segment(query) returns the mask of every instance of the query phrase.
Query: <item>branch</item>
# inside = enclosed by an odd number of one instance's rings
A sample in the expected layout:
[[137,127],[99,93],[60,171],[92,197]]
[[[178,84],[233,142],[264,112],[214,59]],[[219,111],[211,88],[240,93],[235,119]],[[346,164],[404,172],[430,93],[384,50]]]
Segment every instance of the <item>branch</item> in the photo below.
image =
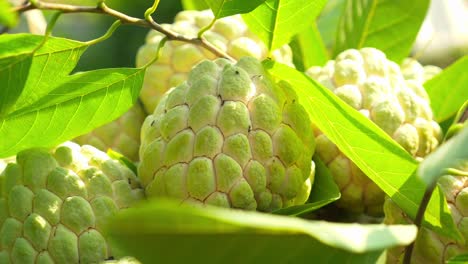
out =
[[29,1],[24,5],[13,8],[13,11],[20,13],[35,9],[46,10],[52,10],[59,11],[63,13],[93,13],[109,15],[119,20],[124,24],[127,24],[151,28],[165,35],[168,40],[173,40],[185,42],[200,46],[208,50],[218,57],[222,57],[234,61],[236,60],[226,53],[220,50],[215,46],[208,42],[205,38],[201,37],[190,38],[164,28],[150,17],[146,20],[130,16],[108,7],[104,2],[100,2],[97,7],[91,6],[82,6],[63,4],[35,1]]

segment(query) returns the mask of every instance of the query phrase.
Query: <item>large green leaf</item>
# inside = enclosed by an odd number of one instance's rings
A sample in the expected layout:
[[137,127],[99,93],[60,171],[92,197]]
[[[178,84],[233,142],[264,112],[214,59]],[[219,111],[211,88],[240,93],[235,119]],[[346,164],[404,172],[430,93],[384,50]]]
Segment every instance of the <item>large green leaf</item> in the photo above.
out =
[[18,35],[12,35],[6,34],[0,36],[0,87],[2,87],[0,90],[0,117],[6,113],[15,103],[21,94],[24,88],[32,61],[33,53],[40,43],[31,38],[24,38]]
[[404,0],[347,0],[344,11],[340,19],[334,52],[335,56],[344,50],[352,48],[374,47],[383,51],[389,59],[399,62],[408,55],[422,23],[425,17],[429,4],[429,0],[414,0],[410,1]]
[[112,242],[125,253],[135,257],[144,263],[152,263],[156,260],[162,263],[184,263],[188,262],[219,263],[307,263],[317,259],[322,263],[375,263],[382,251],[386,248],[410,243],[416,237],[416,227],[411,225],[399,226],[344,224],[330,223],[322,221],[308,221],[291,217],[271,215],[262,213],[212,207],[199,207],[179,206],[179,203],[162,200],[153,200],[136,207],[121,211],[109,224],[107,230]]
[[[89,45],[86,43],[62,38],[50,37],[47,40],[34,54],[27,81],[21,95],[18,99],[11,111],[20,109],[36,101],[54,89],[57,83],[62,82],[65,77],[74,69],[79,59]],[[39,43],[43,40],[43,36],[39,36],[27,34],[18,34],[19,38],[27,39]]]
[[[312,121],[324,134],[371,179],[405,211],[414,219],[416,214],[426,186],[415,174],[418,164],[408,153],[377,126],[363,115],[342,101],[330,91],[303,73],[273,61],[266,61],[265,65],[273,75],[280,79],[288,81],[296,90],[310,116]],[[441,233],[447,233],[456,240],[460,238],[447,207],[444,197],[440,192],[435,192],[428,207],[424,223],[428,227]]]
[[145,69],[121,68],[99,70],[77,74],[67,77],[51,91],[32,104],[17,111],[7,115],[0,122],[0,157],[10,156],[24,149],[32,147],[52,147],[62,142],[88,132],[120,116],[134,104],[141,88]]
[[468,99],[468,76],[467,72],[468,66],[468,56],[466,55],[444,70],[444,71],[428,81],[424,85],[430,98],[435,120],[439,122],[446,120],[454,114]]
[[460,165],[460,161],[468,161],[468,126],[465,126],[459,133],[442,145],[432,153],[426,157],[419,167],[417,172],[427,185],[432,186],[438,179],[440,177],[447,174],[447,169],[456,168]]
[[3,25],[8,27],[12,27],[16,25],[18,18],[16,13],[15,13],[10,9],[12,8],[10,4],[9,5],[8,0],[0,0],[0,25]]
[[267,0],[253,11],[243,15],[244,20],[252,31],[264,42],[270,51],[274,50],[291,41],[292,37],[305,29],[313,23],[325,4],[327,0]]
[[184,10],[202,10],[209,9],[209,7],[205,2],[204,0],[181,0],[182,6]]
[[329,170],[317,156],[314,156],[315,172],[314,181],[311,192],[310,196],[306,204],[302,205],[293,206],[277,210],[273,212],[274,214],[287,215],[300,215],[308,213],[316,210],[330,203],[339,199],[341,195],[338,187],[334,181],[332,176]]
[[328,49],[329,48],[334,45],[337,31],[338,25],[346,0],[329,0],[323,9],[319,16],[317,20],[317,25],[324,42]]
[[293,61],[297,69],[301,71],[305,71],[312,66],[322,66],[326,63],[329,58],[327,51],[323,42],[320,34],[318,30],[315,22],[310,26],[305,29],[305,30],[294,36],[290,44],[290,46],[293,52]]
[[204,0],[213,12],[216,18],[220,18],[237,14],[247,13],[253,10],[266,0],[251,0],[247,1],[243,0]]

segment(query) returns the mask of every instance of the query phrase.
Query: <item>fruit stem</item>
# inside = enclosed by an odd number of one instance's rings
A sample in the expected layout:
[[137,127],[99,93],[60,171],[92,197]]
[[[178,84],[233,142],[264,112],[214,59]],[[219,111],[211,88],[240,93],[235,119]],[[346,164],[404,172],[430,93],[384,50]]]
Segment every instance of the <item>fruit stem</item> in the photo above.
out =
[[[418,229],[419,230],[421,229],[423,218],[433,192],[437,185],[433,184],[427,188],[422,199],[416,216],[414,222]],[[414,242],[413,242],[406,247],[403,262],[403,264],[410,264],[410,262],[414,246]]]

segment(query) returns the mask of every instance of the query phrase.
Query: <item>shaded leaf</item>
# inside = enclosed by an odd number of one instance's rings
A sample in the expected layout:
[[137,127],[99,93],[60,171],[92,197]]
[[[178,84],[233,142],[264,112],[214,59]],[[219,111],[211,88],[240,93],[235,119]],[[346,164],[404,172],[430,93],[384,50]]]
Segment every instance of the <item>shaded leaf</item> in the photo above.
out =
[[322,37],[326,47],[330,48],[335,44],[335,40],[337,32],[338,24],[346,2],[346,0],[329,0],[318,17],[317,22],[318,29]]
[[[348,157],[371,179],[405,211],[411,218],[415,217],[426,186],[415,174],[418,163],[399,145],[376,125],[353,108],[342,101],[330,91],[303,73],[296,70],[272,61],[266,61],[264,65],[277,78],[288,81],[295,89],[310,117],[312,122]],[[447,206],[443,194],[435,192],[427,210],[424,225],[438,232],[447,233],[453,238],[459,239],[459,235],[448,210],[444,210]]]
[[305,30],[294,36],[290,44],[289,44],[293,52],[293,62],[297,69],[301,71],[305,71],[312,66],[323,66],[327,61],[329,59],[327,51],[320,35],[315,22],[311,26],[306,28]]
[[464,264],[468,263],[468,254],[462,254],[464,255],[459,255],[452,258],[447,261],[447,264]]
[[4,119],[0,119],[0,157],[10,156],[24,149],[32,147],[52,147],[60,143],[90,131],[120,116],[134,104],[141,88],[145,69],[120,68],[99,70],[77,74],[68,77],[53,90],[32,104],[13,113],[6,115]]
[[468,99],[468,76],[467,72],[468,66],[468,56],[464,56],[447,68],[441,73],[437,75],[425,83],[424,86],[430,98],[435,120],[439,122],[446,120],[456,112]]
[[252,31],[264,42],[270,51],[274,50],[290,42],[292,37],[307,28],[310,24],[314,22],[316,18],[325,4],[327,0],[267,0],[253,11],[243,15],[244,20]]
[[253,10],[266,0],[251,0],[247,1],[243,0],[205,0],[206,4],[210,7],[214,14],[216,18],[220,18],[237,14],[242,14],[247,13]]
[[165,263],[181,263],[191,259],[203,260],[203,263],[304,263],[316,257],[323,263],[374,263],[385,248],[411,243],[416,235],[416,227],[411,225],[399,226],[344,224],[330,223],[322,221],[308,221],[296,218],[253,212],[213,207],[179,206],[179,203],[162,200],[153,200],[136,207],[120,211],[109,224],[107,231],[112,241],[127,254],[134,256],[144,263],[151,263],[157,255],[158,261]]
[[339,23],[334,53],[334,57],[344,50],[352,48],[374,47],[383,51],[389,59],[399,63],[403,58],[407,57],[424,19],[429,5],[429,0],[415,0],[411,1],[403,0],[347,0],[345,8]]

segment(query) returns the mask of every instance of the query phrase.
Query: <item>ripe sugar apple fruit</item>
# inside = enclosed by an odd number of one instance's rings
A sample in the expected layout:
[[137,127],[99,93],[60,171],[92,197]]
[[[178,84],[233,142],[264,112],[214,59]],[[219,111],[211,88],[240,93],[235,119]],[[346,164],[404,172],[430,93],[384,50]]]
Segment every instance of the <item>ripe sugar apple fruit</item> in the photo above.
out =
[[264,70],[260,62],[255,58],[243,57],[235,65],[223,59],[212,61],[206,60],[198,64],[188,75],[188,79],[165,95],[152,115],[147,117],[142,128],[142,140],[140,152],[139,176],[148,197],[171,197],[187,203],[209,204],[228,207],[266,211],[270,211],[295,204],[302,204],[307,200],[314,177],[314,167],[311,160],[315,147],[311,124],[307,114],[290,86],[285,82],[275,83]]
[[80,146],[74,143],[68,142],[51,151],[40,149],[28,149],[17,154],[15,163],[10,163],[0,175],[0,263],[97,263],[118,255],[118,251],[111,247],[101,232],[107,218],[123,208],[127,208],[137,201],[143,198],[143,191],[139,186],[138,178],[132,171],[115,160],[111,159],[104,153],[91,146]]
[[[411,154],[418,158],[422,158],[433,150],[438,144],[440,136],[440,128],[433,118],[428,96],[420,82],[405,80],[397,64],[388,60],[383,52],[373,48],[364,48],[360,50],[351,49],[344,51],[337,56],[336,60],[331,60],[323,67],[313,67],[307,70],[307,74],[329,89],[336,95],[375,123]],[[320,130],[314,129],[317,147],[317,154],[328,167],[341,191],[342,196],[336,205],[353,213],[363,213],[373,216],[379,216],[383,215],[384,192],[373,182],[324,135]]]
[[75,138],[74,141],[82,145],[87,144],[91,145],[103,151],[107,151],[108,149],[112,149],[122,154],[133,161],[138,161],[138,151],[140,143],[140,129],[146,115],[141,104],[137,103],[120,117],[116,120],[97,128],[89,133]]
[[[458,242],[441,236],[434,232],[424,227],[420,229],[414,246],[411,263],[417,264],[430,263],[444,263],[452,257],[462,254],[468,254],[468,224],[468,177],[445,175],[439,179],[438,183],[444,193],[450,209],[454,222],[461,233],[465,240],[464,244]],[[385,218],[384,222],[387,224],[407,224],[411,222],[410,218],[390,199],[387,199],[384,206],[385,212]],[[401,247],[389,249],[387,255],[387,264],[402,263],[405,248]],[[468,173],[468,160],[464,160],[457,169]]]
[[413,81],[423,85],[427,80],[432,78],[436,75],[440,73],[442,69],[436,66],[430,65],[423,66],[416,60],[412,58],[407,58],[402,61],[401,67],[401,71],[406,81],[410,83],[410,86]]
[[[170,88],[178,85],[187,79],[188,72],[198,63],[205,59],[215,59],[216,57],[213,53],[199,46],[188,43],[177,41],[168,41],[162,49],[159,59],[147,69],[143,87],[141,91],[141,98],[145,106],[147,112],[152,113],[163,94]],[[211,43],[222,51],[237,59],[243,56],[250,56],[259,59],[265,59],[268,55],[268,50],[261,40],[252,33],[239,15],[229,17],[221,18],[216,21],[210,30],[206,31],[203,36]],[[199,31],[210,23],[214,17],[211,10],[197,11],[189,10],[178,13],[173,24],[163,24],[164,28],[188,37],[196,37]],[[139,67],[145,65],[155,57],[155,53],[160,41],[165,35],[153,30],[148,33],[146,40],[146,44],[139,49],[136,60],[136,65]],[[292,51],[288,45],[285,45],[272,53],[272,58],[277,61],[293,66],[292,61]]]

